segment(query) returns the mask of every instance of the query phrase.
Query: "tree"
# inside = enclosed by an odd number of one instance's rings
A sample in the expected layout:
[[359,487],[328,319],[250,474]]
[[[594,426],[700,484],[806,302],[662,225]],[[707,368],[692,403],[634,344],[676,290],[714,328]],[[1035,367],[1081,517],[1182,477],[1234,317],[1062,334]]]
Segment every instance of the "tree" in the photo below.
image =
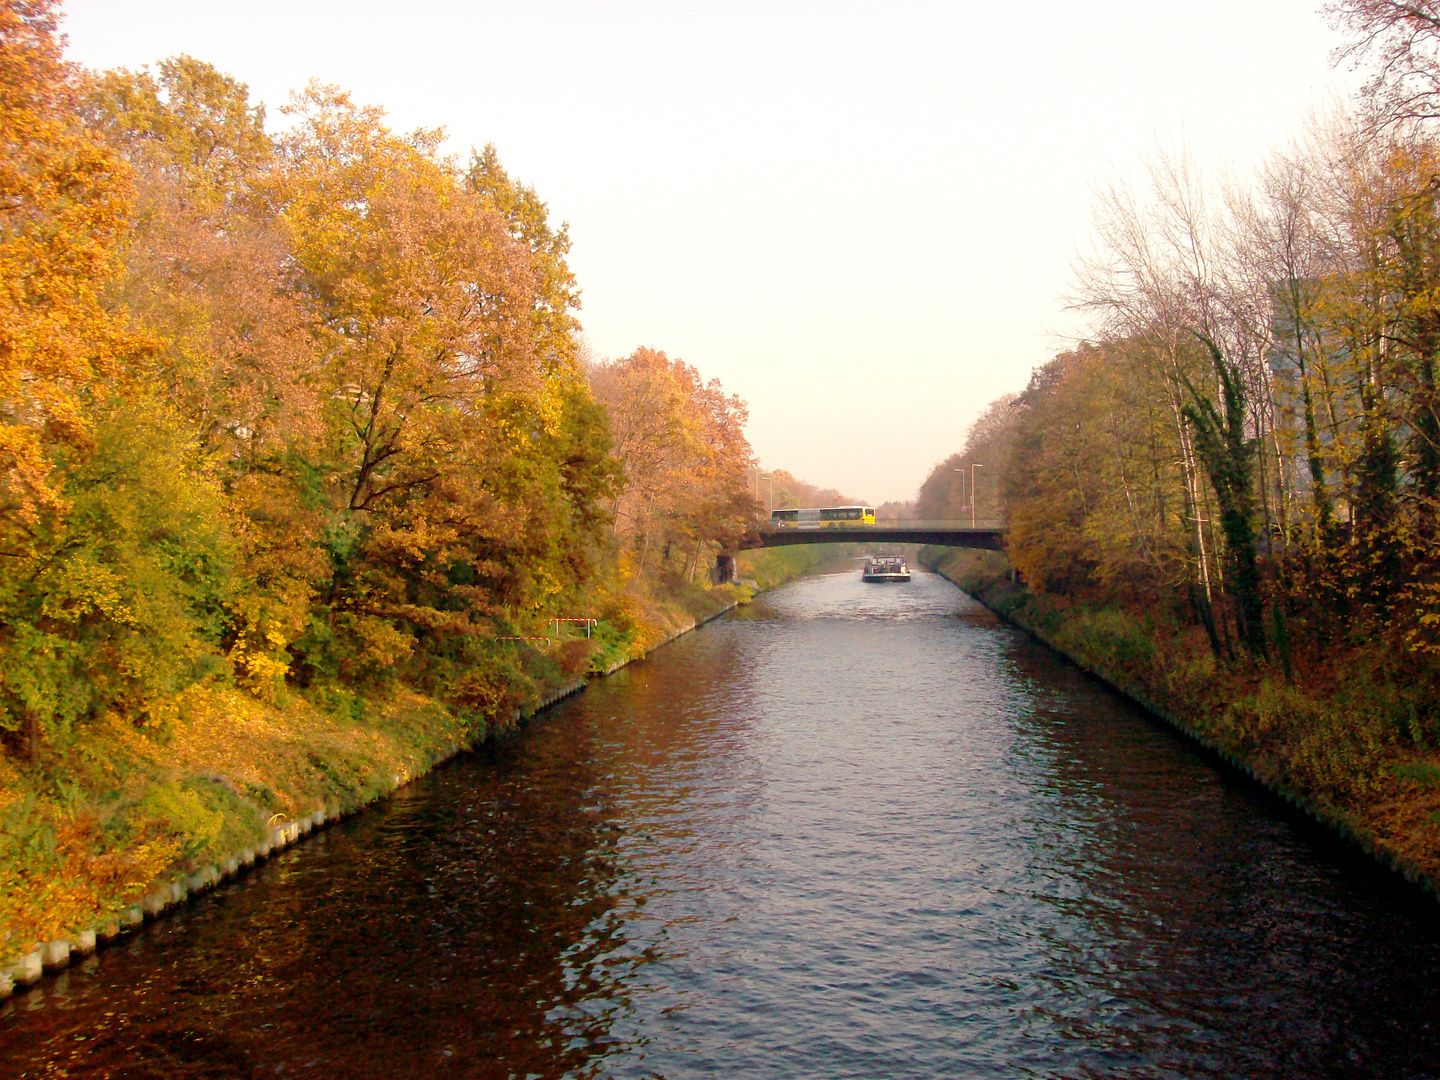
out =
[[1365,62],[1372,64],[1372,73],[1362,92],[1381,126],[1427,123],[1440,117],[1440,6],[1432,0],[1340,0],[1325,7],[1333,26],[1350,34],[1352,39],[1337,51],[1336,60],[1349,60],[1358,65]]
[[58,561],[66,551],[66,462],[82,466],[93,448],[92,394],[99,384],[122,387],[133,363],[151,344],[104,304],[102,294],[117,269],[117,246],[124,232],[131,188],[126,165],[81,127],[76,112],[79,84],[76,72],[62,60],[55,5],[49,0],[6,0],[0,4],[0,226],[0,514],[0,728],[28,730],[28,750],[33,757],[42,731],[56,715],[71,716],[89,706],[74,699],[75,682],[59,677],[75,639],[46,626],[45,598],[36,588],[46,573],[63,573]]
[[694,367],[643,347],[624,359],[595,366],[590,373],[593,390],[609,411],[615,454],[623,467],[624,484],[615,502],[617,532],[643,568],[654,553],[664,565],[674,550],[682,551],[689,574],[697,569],[704,545],[732,543],[753,520],[757,509],[747,480],[753,457],[743,431],[747,411],[741,400],[725,393],[716,379],[706,383]]
[[[1015,430],[1017,395],[1005,394],[991,403],[970,426],[963,451],[950,456],[932,470],[917,495],[915,512],[922,520],[960,520],[972,517],[995,521],[1004,515],[1001,488]],[[976,473],[971,466],[983,469],[983,474]],[[970,492],[972,482],[978,490]]]
[[157,76],[118,70],[91,77],[83,102],[84,119],[130,164],[137,181],[134,213],[115,297],[160,344],[142,374],[190,425],[218,483],[227,491],[223,511],[238,545],[224,641],[238,678],[257,690],[271,687],[288,666],[287,646],[304,628],[310,601],[329,575],[320,550],[321,525],[309,470],[320,437],[319,354],[306,317],[287,232],[275,208],[274,147],[263,129],[264,110],[250,102],[246,86],[201,62],[182,56],[159,63]]
[[487,144],[483,151],[474,154],[465,177],[466,188],[502,217],[511,237],[528,248],[536,281],[533,309],[534,335],[537,352],[550,361],[552,373],[569,379],[576,375],[578,321],[572,313],[580,308],[580,291],[565,259],[570,247],[567,223],[555,228],[549,223],[548,208],[531,187],[513,181],[502,167],[495,146]]
[[246,86],[203,63],[183,56],[160,62],[158,78],[117,69],[92,79],[83,103],[87,127],[98,132],[129,162],[137,179],[137,198],[119,297],[135,319],[163,343],[151,371],[182,411],[196,419],[203,444],[232,455],[243,472],[273,461],[298,440],[315,436],[316,353],[294,296],[297,288],[286,234],[272,204],[273,146],[263,127],[264,111],[250,102]]
[[1236,596],[1241,637],[1252,656],[1266,656],[1261,586],[1255,547],[1253,471],[1254,448],[1246,437],[1246,392],[1242,375],[1234,364],[1226,360],[1218,346],[1206,336],[1197,334],[1211,356],[1221,391],[1222,410],[1186,381],[1191,398],[1182,411],[1195,430],[1197,450],[1208,471],[1219,504],[1228,557],[1232,567],[1231,579]]
[[83,130],[76,114],[78,83],[75,71],[62,61],[54,0],[6,0],[0,4],[0,131],[5,132],[0,157],[0,428],[0,508],[4,532],[0,547],[11,558],[31,552],[40,517],[59,512],[63,503],[51,480],[53,448],[83,449],[90,440],[83,398],[97,379],[119,376],[124,358],[136,356],[149,344],[103,304],[100,294],[116,271],[117,245],[125,228],[131,190],[128,169],[99,141]]

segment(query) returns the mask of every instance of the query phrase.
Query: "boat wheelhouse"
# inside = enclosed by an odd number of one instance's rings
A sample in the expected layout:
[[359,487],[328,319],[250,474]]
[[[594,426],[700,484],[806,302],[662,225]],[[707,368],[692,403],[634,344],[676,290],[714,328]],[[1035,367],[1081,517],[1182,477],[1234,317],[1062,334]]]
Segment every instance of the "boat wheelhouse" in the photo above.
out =
[[862,581],[882,583],[895,582],[906,582],[910,580],[910,572],[906,561],[902,556],[888,555],[869,556],[862,566]]

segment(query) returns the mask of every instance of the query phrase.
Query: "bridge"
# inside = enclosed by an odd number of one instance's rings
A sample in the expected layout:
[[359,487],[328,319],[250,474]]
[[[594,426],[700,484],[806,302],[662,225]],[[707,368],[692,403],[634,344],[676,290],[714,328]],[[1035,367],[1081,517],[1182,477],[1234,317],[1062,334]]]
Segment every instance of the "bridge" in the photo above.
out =
[[1005,529],[995,522],[970,524],[952,521],[893,521],[873,525],[830,523],[818,526],[763,526],[747,534],[738,541],[733,551],[723,552],[717,556],[716,579],[721,582],[734,580],[734,557],[737,551],[802,544],[861,543],[883,547],[888,545],[917,544],[1003,551]]

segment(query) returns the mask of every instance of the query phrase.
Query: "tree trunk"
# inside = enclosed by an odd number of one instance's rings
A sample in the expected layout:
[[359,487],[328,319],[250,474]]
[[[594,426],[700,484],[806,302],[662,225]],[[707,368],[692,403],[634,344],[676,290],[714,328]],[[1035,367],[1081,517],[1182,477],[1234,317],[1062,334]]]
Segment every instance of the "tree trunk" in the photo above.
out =
[[1195,433],[1197,450],[1211,476],[1211,484],[1219,504],[1221,524],[1228,551],[1239,635],[1250,654],[1261,658],[1267,655],[1263,600],[1254,529],[1253,452],[1245,437],[1245,389],[1241,373],[1224,358],[1219,348],[1208,338],[1197,334],[1209,350],[1219,384],[1223,413],[1185,380],[1192,399],[1183,412]]

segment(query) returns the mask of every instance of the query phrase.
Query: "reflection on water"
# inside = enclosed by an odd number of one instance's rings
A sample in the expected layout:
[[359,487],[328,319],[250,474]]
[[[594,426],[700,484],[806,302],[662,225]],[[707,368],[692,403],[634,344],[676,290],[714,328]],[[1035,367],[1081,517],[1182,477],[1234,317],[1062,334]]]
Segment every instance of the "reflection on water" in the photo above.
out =
[[461,1077],[1343,1076],[1416,1077],[1440,1075],[1440,940],[1433,908],[1416,907],[1303,837],[1249,790],[1234,788],[1178,741],[929,574],[904,585],[863,585],[853,573],[806,580],[679,642],[561,706],[519,739],[455,763],[197,905],[0,1009],[3,1075]]

